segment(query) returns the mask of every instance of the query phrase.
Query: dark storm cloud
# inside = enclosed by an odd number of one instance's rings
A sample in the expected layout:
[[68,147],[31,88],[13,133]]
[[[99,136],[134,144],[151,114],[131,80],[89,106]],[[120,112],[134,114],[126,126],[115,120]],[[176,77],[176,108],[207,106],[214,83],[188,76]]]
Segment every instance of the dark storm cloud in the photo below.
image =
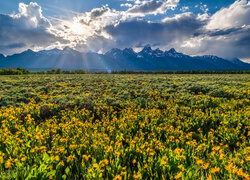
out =
[[238,34],[237,33],[236,39],[233,43],[233,45],[235,48],[235,55],[233,56],[242,58],[249,57],[250,57],[250,28],[249,28],[241,30]]
[[5,15],[0,15],[0,40],[1,44],[0,48],[0,52],[6,54],[11,54],[16,52],[17,51],[22,51],[28,48],[36,46],[46,47],[57,41],[66,41],[59,38],[47,31],[45,27],[35,27],[37,28],[32,27],[28,28],[28,25],[24,27],[24,21],[19,19],[13,18],[9,16]]
[[216,30],[215,31],[208,33],[210,32],[206,33],[210,35],[208,36],[217,36],[230,35],[230,34],[238,32],[242,30],[242,28],[228,28],[230,29]]
[[248,53],[249,53],[250,47],[250,29],[248,29],[239,39],[235,44],[237,46],[246,47],[244,46],[248,47],[246,48]]
[[50,22],[42,16],[41,11],[41,7],[35,3],[31,3],[27,5],[20,3],[19,6],[19,13],[15,15],[6,15],[0,14],[0,40],[1,44],[0,49],[0,53],[10,54],[22,51],[32,47],[46,47],[56,42],[65,42],[65,41],[51,33],[49,29],[51,26]]
[[91,19],[94,19],[101,16],[108,11],[109,11],[109,8],[105,6],[101,8],[96,8],[91,11]]
[[163,22],[153,23],[145,21],[137,21],[121,22],[119,25],[115,26],[112,25],[105,28],[105,30],[115,38],[118,45],[125,46],[134,45],[142,43],[157,44],[161,44],[163,47],[167,43],[173,41],[177,41],[193,36],[204,24],[204,22],[197,19],[196,16],[191,13],[187,13],[177,18],[168,19]]
[[[199,55],[210,54],[215,55],[226,58],[241,58],[245,59],[250,57],[250,28],[248,27],[243,27],[241,28],[230,28],[230,29],[209,31],[203,28],[203,31],[201,32],[192,39],[190,40],[187,39],[187,42],[191,43],[193,45],[190,47],[185,47],[183,52],[188,53],[194,55],[201,54]],[[186,43],[185,41],[184,44]]]
[[216,30],[208,30],[204,28],[200,29],[200,30],[197,34],[196,32],[194,37],[197,41],[196,42],[201,42],[199,46],[198,43],[191,48],[187,48],[185,52],[193,52],[190,54],[195,54],[199,53],[204,54],[211,54],[226,58],[249,58],[250,56],[250,27],[248,26],[244,26],[242,27],[238,27],[219,30],[215,29]]
[[85,14],[85,15],[82,19],[80,18],[79,22],[86,25],[90,25],[91,23],[97,19],[103,17],[101,16],[106,15],[104,14],[111,11],[111,9],[107,6],[102,6],[104,7],[92,9],[90,12],[86,13]]
[[223,36],[227,36],[231,34],[240,33],[244,32],[244,30],[243,29],[245,28],[228,28],[230,29],[214,30],[210,31],[212,30],[200,29],[202,30],[195,33],[194,32],[194,36],[202,36],[206,35],[212,37]]
[[6,46],[0,46],[0,48],[13,49],[18,48],[22,48],[26,46],[26,44],[24,43],[16,43],[14,44],[10,44]]

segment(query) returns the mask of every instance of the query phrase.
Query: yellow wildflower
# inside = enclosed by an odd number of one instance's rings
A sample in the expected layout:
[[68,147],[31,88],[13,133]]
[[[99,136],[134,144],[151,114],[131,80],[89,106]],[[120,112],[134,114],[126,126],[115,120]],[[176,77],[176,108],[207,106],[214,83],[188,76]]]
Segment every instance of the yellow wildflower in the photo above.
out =
[[114,179],[115,180],[122,180],[122,177],[120,175],[116,175]]
[[141,173],[136,173],[138,174],[134,174],[133,176],[136,180],[137,179],[141,178]]
[[0,163],[3,163],[3,158],[4,157],[0,156]]
[[134,165],[136,163],[136,159],[135,158],[132,162]]
[[212,180],[212,178],[211,173],[207,178],[207,180]]
[[56,157],[55,155],[55,160],[58,161],[60,161],[60,157],[57,155]]
[[220,171],[220,168],[218,167],[213,167],[215,168],[211,168],[211,173],[215,173]]
[[105,165],[108,165],[109,164],[109,160],[108,159],[104,159],[103,161]]
[[22,161],[24,162],[26,159],[26,157],[22,157],[21,160]]
[[208,169],[209,165],[209,163],[206,163],[202,165],[202,167],[204,170]]
[[182,176],[182,172],[180,172],[174,177],[176,179],[180,179]]
[[100,166],[96,163],[94,163],[93,166],[94,168],[98,168]]
[[5,167],[6,169],[11,168],[12,164],[10,160],[9,160],[5,163]]

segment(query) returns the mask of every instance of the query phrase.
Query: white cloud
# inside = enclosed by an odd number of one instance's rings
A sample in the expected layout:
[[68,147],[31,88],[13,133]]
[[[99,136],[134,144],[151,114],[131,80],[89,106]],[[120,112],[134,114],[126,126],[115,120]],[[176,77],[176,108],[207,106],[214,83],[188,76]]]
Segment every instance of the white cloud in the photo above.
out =
[[185,12],[187,13],[177,14],[173,17],[167,17],[162,20],[162,22],[170,22],[173,21],[171,22],[175,21],[179,21],[180,19],[189,18],[196,19],[196,17],[193,13],[189,12]]
[[126,1],[131,3],[132,2],[135,4],[141,4],[143,2],[139,0],[128,0]]
[[188,6],[184,6],[179,9],[183,12],[184,12],[190,9],[189,8]]
[[52,27],[48,19],[45,18],[42,14],[42,10],[40,6],[36,3],[32,2],[31,3],[27,5],[23,3],[19,3],[19,13],[11,15],[9,16],[13,18],[13,21],[16,21],[16,23],[20,23],[22,24],[22,28],[44,28],[44,29]]
[[125,3],[120,5],[122,7],[132,7],[133,5],[129,3]]
[[235,57],[249,59],[250,57],[250,21],[250,2],[246,0],[237,0],[232,4],[228,7],[223,8],[215,13],[210,18],[206,12],[202,15],[198,14],[198,18],[201,19],[207,20],[208,22],[203,28],[200,35],[190,38],[183,42],[182,47],[184,51],[194,55],[197,54],[212,54],[226,58],[233,58]]
[[207,24],[206,28],[210,30],[219,29],[223,29],[240,27],[245,25],[249,25],[250,23],[250,2],[246,0],[238,0],[233,3],[233,4],[226,8],[224,8],[215,13],[210,19],[209,23]]
[[43,49],[54,43],[59,42],[68,42],[52,33],[53,28],[49,20],[42,15],[42,10],[40,6],[36,3],[31,2],[30,4],[19,3],[19,12],[16,14],[8,15],[4,15],[0,14],[0,43],[1,41],[0,47],[1,53],[10,54],[20,52],[29,48],[32,49],[41,48]]
[[135,5],[128,10],[127,12],[130,13],[134,13],[143,16],[151,14],[157,15],[155,14],[163,14],[169,9],[175,9],[177,6],[179,2],[179,0],[175,0],[159,1],[151,0],[149,1],[143,1],[139,4]]
[[202,5],[201,4],[200,9],[203,13],[207,13],[209,10],[209,9],[205,3],[204,5]]

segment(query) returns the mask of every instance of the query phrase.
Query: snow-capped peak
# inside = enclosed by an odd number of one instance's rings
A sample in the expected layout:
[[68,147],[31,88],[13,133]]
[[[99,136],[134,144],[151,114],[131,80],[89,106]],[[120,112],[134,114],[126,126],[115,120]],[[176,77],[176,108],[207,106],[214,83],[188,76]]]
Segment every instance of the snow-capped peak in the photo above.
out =
[[164,52],[158,48],[154,50],[153,53],[156,57],[160,57],[164,56]]
[[165,53],[164,53],[166,56],[170,56],[176,58],[181,58],[186,55],[183,54],[178,52],[173,48],[172,47],[169,51],[165,51]]
[[38,54],[42,54],[51,55],[56,55],[62,52],[63,51],[56,48],[49,50],[43,50],[38,52]]
[[173,48],[171,48],[168,52],[169,53],[171,53],[174,54],[178,52]]
[[121,50],[117,48],[114,48],[109,51],[104,54],[106,55],[115,57],[122,52]]
[[125,48],[123,51],[123,53],[126,53],[130,55],[135,55],[136,54],[132,48]]

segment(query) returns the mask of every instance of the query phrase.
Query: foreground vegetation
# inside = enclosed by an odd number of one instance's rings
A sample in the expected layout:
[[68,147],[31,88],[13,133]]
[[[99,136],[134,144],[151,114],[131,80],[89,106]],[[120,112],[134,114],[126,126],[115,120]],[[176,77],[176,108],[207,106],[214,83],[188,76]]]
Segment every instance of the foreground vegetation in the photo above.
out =
[[0,76],[0,178],[5,179],[15,178],[22,179],[160,179],[249,179],[250,165],[249,129],[250,103],[250,75],[93,75],[85,74],[83,75],[36,75],[14,76]]

